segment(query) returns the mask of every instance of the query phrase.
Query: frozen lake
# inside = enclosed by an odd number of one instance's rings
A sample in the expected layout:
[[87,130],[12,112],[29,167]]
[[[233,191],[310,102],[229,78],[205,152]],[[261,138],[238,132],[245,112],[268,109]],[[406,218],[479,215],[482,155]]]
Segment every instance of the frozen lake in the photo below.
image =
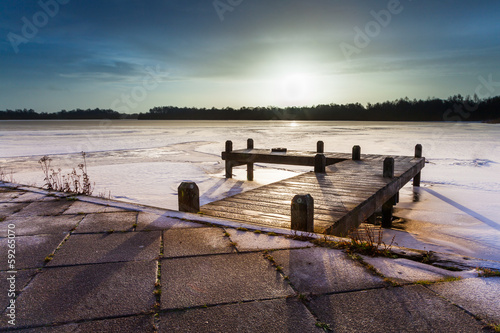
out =
[[80,151],[87,152],[90,179],[97,184],[93,195],[110,191],[114,199],[177,210],[177,186],[184,180],[194,181],[199,185],[202,204],[305,171],[311,168],[256,164],[254,183],[246,181],[245,167],[234,168],[235,178],[227,181],[223,175],[224,167],[220,155],[226,140],[232,140],[235,149],[246,148],[246,138],[254,138],[256,148],[285,147],[298,150],[315,150],[317,140],[325,141],[325,151],[350,152],[353,145],[360,145],[363,153],[391,155],[413,155],[415,145],[420,142],[428,162],[422,173],[422,186],[419,190],[407,185],[401,192],[401,199],[394,214],[407,219],[406,232],[394,230],[386,232],[387,238],[395,234],[398,245],[429,250],[458,253],[484,259],[500,260],[500,125],[475,123],[317,122],[270,121],[266,122],[230,121],[121,121],[1,121],[0,126],[0,166],[13,173],[14,180],[19,183],[43,186],[43,176],[38,161],[43,155],[51,155],[53,167],[67,171],[81,163]]

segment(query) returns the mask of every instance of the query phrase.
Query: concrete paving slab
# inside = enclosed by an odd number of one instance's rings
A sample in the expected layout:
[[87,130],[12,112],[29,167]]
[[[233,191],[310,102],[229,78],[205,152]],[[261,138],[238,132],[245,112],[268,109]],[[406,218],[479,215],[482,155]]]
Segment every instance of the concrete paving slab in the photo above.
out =
[[293,240],[282,236],[271,236],[261,233],[255,233],[251,231],[242,231],[230,228],[226,228],[226,230],[230,235],[230,239],[237,244],[236,247],[239,251],[249,251],[277,249],[297,248],[310,247],[315,246],[309,242]]
[[160,231],[152,232],[133,232],[105,234],[72,234],[56,253],[53,260],[47,266],[71,265],[94,263],[147,260],[152,260],[158,257],[160,253],[161,235]]
[[140,212],[138,216],[137,225],[136,230],[160,230],[180,228],[191,228],[206,227],[206,225],[192,222],[185,221],[178,219],[172,218],[167,216],[144,212]]
[[47,196],[44,194],[42,194],[34,192],[23,192],[23,194],[22,194],[17,197],[9,201],[12,202],[33,202],[41,200],[45,198]]
[[492,277],[488,278],[482,278],[466,279],[459,281],[444,283],[438,283],[427,287],[442,296],[450,300],[454,303],[488,321],[500,326],[500,277]]
[[29,204],[27,203],[0,203],[0,222],[5,219],[14,214],[20,211]]
[[395,282],[400,283],[405,283],[423,281],[438,281],[448,277],[460,277],[464,278],[477,277],[477,270],[463,271],[451,271],[430,265],[402,258],[396,259],[381,257],[376,257],[362,256],[363,260],[374,267],[376,271]]
[[[115,316],[124,316],[144,313],[152,308],[155,300],[153,293],[156,276],[157,265],[156,261],[142,262],[115,263],[96,265],[86,265],[45,269],[37,275],[16,300],[16,305],[19,310],[16,314],[16,326],[20,328],[27,326],[39,326],[57,323],[62,323]],[[6,317],[2,316],[0,320],[0,329],[7,327]]]
[[95,233],[99,232],[120,231],[126,231],[131,230],[136,222],[137,212],[117,212],[115,213],[97,213],[87,214],[80,224],[75,230],[74,233]]
[[91,321],[89,322],[74,323],[52,327],[39,327],[35,328],[19,330],[15,332],[32,333],[80,333],[88,332],[97,333],[135,333],[142,332],[146,333],[151,332],[151,333],[155,332],[155,328],[153,325],[153,320],[152,316],[141,315],[143,316],[136,316],[112,319]]
[[214,332],[233,332],[264,333],[273,332],[277,333],[282,332],[312,332],[321,333],[323,330],[315,326],[316,320],[303,304],[295,298],[282,299],[225,305],[212,307],[181,311],[168,312],[160,314],[159,332],[204,332],[209,333]]
[[33,202],[26,206],[22,210],[15,214],[15,216],[54,216],[59,215],[69,208],[73,202],[68,200],[64,199],[55,198],[50,200],[44,201],[39,201]]
[[26,192],[20,191],[10,190],[2,188],[0,188],[0,202],[8,202],[16,198],[25,193]]
[[[9,294],[12,289],[15,290],[15,294],[19,296],[19,292],[26,286],[26,284],[30,281],[32,277],[36,272],[36,270],[20,270],[15,273],[1,272],[0,273],[0,312],[4,311],[9,304],[11,298],[12,298]],[[12,288],[13,285],[16,288]],[[9,279],[14,277],[14,279]],[[13,282],[13,284],[10,283]]]
[[114,212],[125,212],[126,210],[114,207],[102,205],[80,201],[75,201],[63,214],[86,214],[93,213]]
[[396,288],[378,289],[321,296],[315,297],[309,304],[311,311],[317,316],[319,321],[329,324],[332,331],[337,332],[468,332],[482,332],[482,325],[472,317],[422,286],[417,285]]
[[184,308],[209,304],[217,304],[227,302],[234,302],[282,297],[295,294],[292,289],[281,276],[260,253],[249,253],[245,254],[233,254],[171,259],[161,260],[161,280],[162,286],[161,305],[162,309]]
[[283,269],[284,274],[288,276],[293,285],[299,292],[320,294],[323,293],[348,291],[387,286],[387,283],[354,260],[349,258],[343,251],[318,247],[316,248],[289,250],[283,250],[275,251],[270,253],[275,260]]
[[[28,235],[51,234],[60,234],[67,233],[78,225],[78,224],[83,218],[83,216],[67,216],[62,215],[58,216],[13,216],[6,219],[3,223],[14,224],[16,235]],[[2,229],[1,235],[4,234]]]
[[222,228],[194,228],[192,229],[172,229],[163,231],[164,252],[164,257],[175,257],[201,255],[223,253],[230,253],[235,252],[234,246],[232,247],[228,238],[224,236]]
[[[53,234],[49,235],[23,236],[16,236],[16,246],[15,251],[16,259],[15,268],[17,269],[38,268],[44,266],[44,259],[55,250],[67,235],[68,234]],[[8,255],[7,251],[2,251],[0,258],[0,270],[8,270],[7,255]],[[8,249],[8,238],[0,238],[0,249]]]

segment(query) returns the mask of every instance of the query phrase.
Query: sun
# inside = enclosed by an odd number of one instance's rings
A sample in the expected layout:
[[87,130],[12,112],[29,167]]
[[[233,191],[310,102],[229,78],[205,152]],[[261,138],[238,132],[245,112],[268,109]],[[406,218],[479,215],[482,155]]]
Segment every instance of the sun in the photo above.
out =
[[310,101],[312,101],[315,89],[315,82],[314,78],[311,74],[300,72],[285,75],[276,82],[277,94],[282,103],[290,105],[301,105],[306,104]]

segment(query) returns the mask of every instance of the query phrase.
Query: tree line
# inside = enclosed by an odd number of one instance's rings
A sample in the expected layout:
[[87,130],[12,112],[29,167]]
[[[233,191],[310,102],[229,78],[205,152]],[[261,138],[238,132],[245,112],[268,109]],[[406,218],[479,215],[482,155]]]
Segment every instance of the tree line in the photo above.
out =
[[472,97],[456,95],[445,100],[434,98],[422,100],[403,98],[396,100],[373,104],[369,103],[365,106],[359,103],[341,104],[326,104],[309,107],[288,107],[282,108],[273,106],[263,107],[243,107],[236,109],[230,107],[222,108],[196,108],[171,106],[155,107],[150,109],[148,113],[140,113],[137,119],[158,120],[162,119],[177,120],[343,120],[366,121],[488,121],[500,118],[500,96],[481,100],[476,96]]
[[455,95],[446,99],[429,98],[425,100],[403,98],[396,100],[373,104],[369,103],[365,106],[359,103],[339,104],[324,104],[307,107],[277,107],[273,106],[263,107],[243,107],[236,109],[230,107],[220,108],[205,108],[164,106],[151,108],[148,113],[130,114],[120,113],[110,109],[77,109],[69,111],[63,110],[53,113],[38,113],[32,109],[24,109],[0,111],[0,120],[31,119],[128,119],[151,120],[343,120],[378,121],[498,121],[500,117],[500,96],[481,99],[476,95],[470,96]]
[[68,111],[66,110],[62,110],[58,112],[51,113],[43,112],[39,113],[32,109],[21,109],[0,111],[0,120],[42,120],[65,119],[69,120],[102,119],[112,119],[137,118],[137,114],[133,115],[120,113],[110,109],[101,109],[98,108],[94,109],[76,109]]

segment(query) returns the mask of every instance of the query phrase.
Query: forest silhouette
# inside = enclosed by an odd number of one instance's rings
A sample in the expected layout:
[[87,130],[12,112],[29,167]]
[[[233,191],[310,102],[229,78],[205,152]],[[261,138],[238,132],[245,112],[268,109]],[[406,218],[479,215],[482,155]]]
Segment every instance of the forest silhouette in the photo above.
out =
[[236,109],[230,107],[220,108],[201,108],[168,106],[154,107],[146,113],[125,114],[109,109],[77,109],[69,111],[63,110],[52,113],[38,113],[32,109],[21,109],[0,111],[0,120],[45,119],[128,119],[151,120],[343,120],[366,121],[489,121],[494,122],[500,120],[500,96],[482,99],[468,96],[455,95],[446,99],[429,98],[425,100],[403,98],[396,100],[373,104],[369,103],[365,106],[359,103],[341,104],[323,104],[312,106],[277,107],[273,106],[261,107],[243,107]]

